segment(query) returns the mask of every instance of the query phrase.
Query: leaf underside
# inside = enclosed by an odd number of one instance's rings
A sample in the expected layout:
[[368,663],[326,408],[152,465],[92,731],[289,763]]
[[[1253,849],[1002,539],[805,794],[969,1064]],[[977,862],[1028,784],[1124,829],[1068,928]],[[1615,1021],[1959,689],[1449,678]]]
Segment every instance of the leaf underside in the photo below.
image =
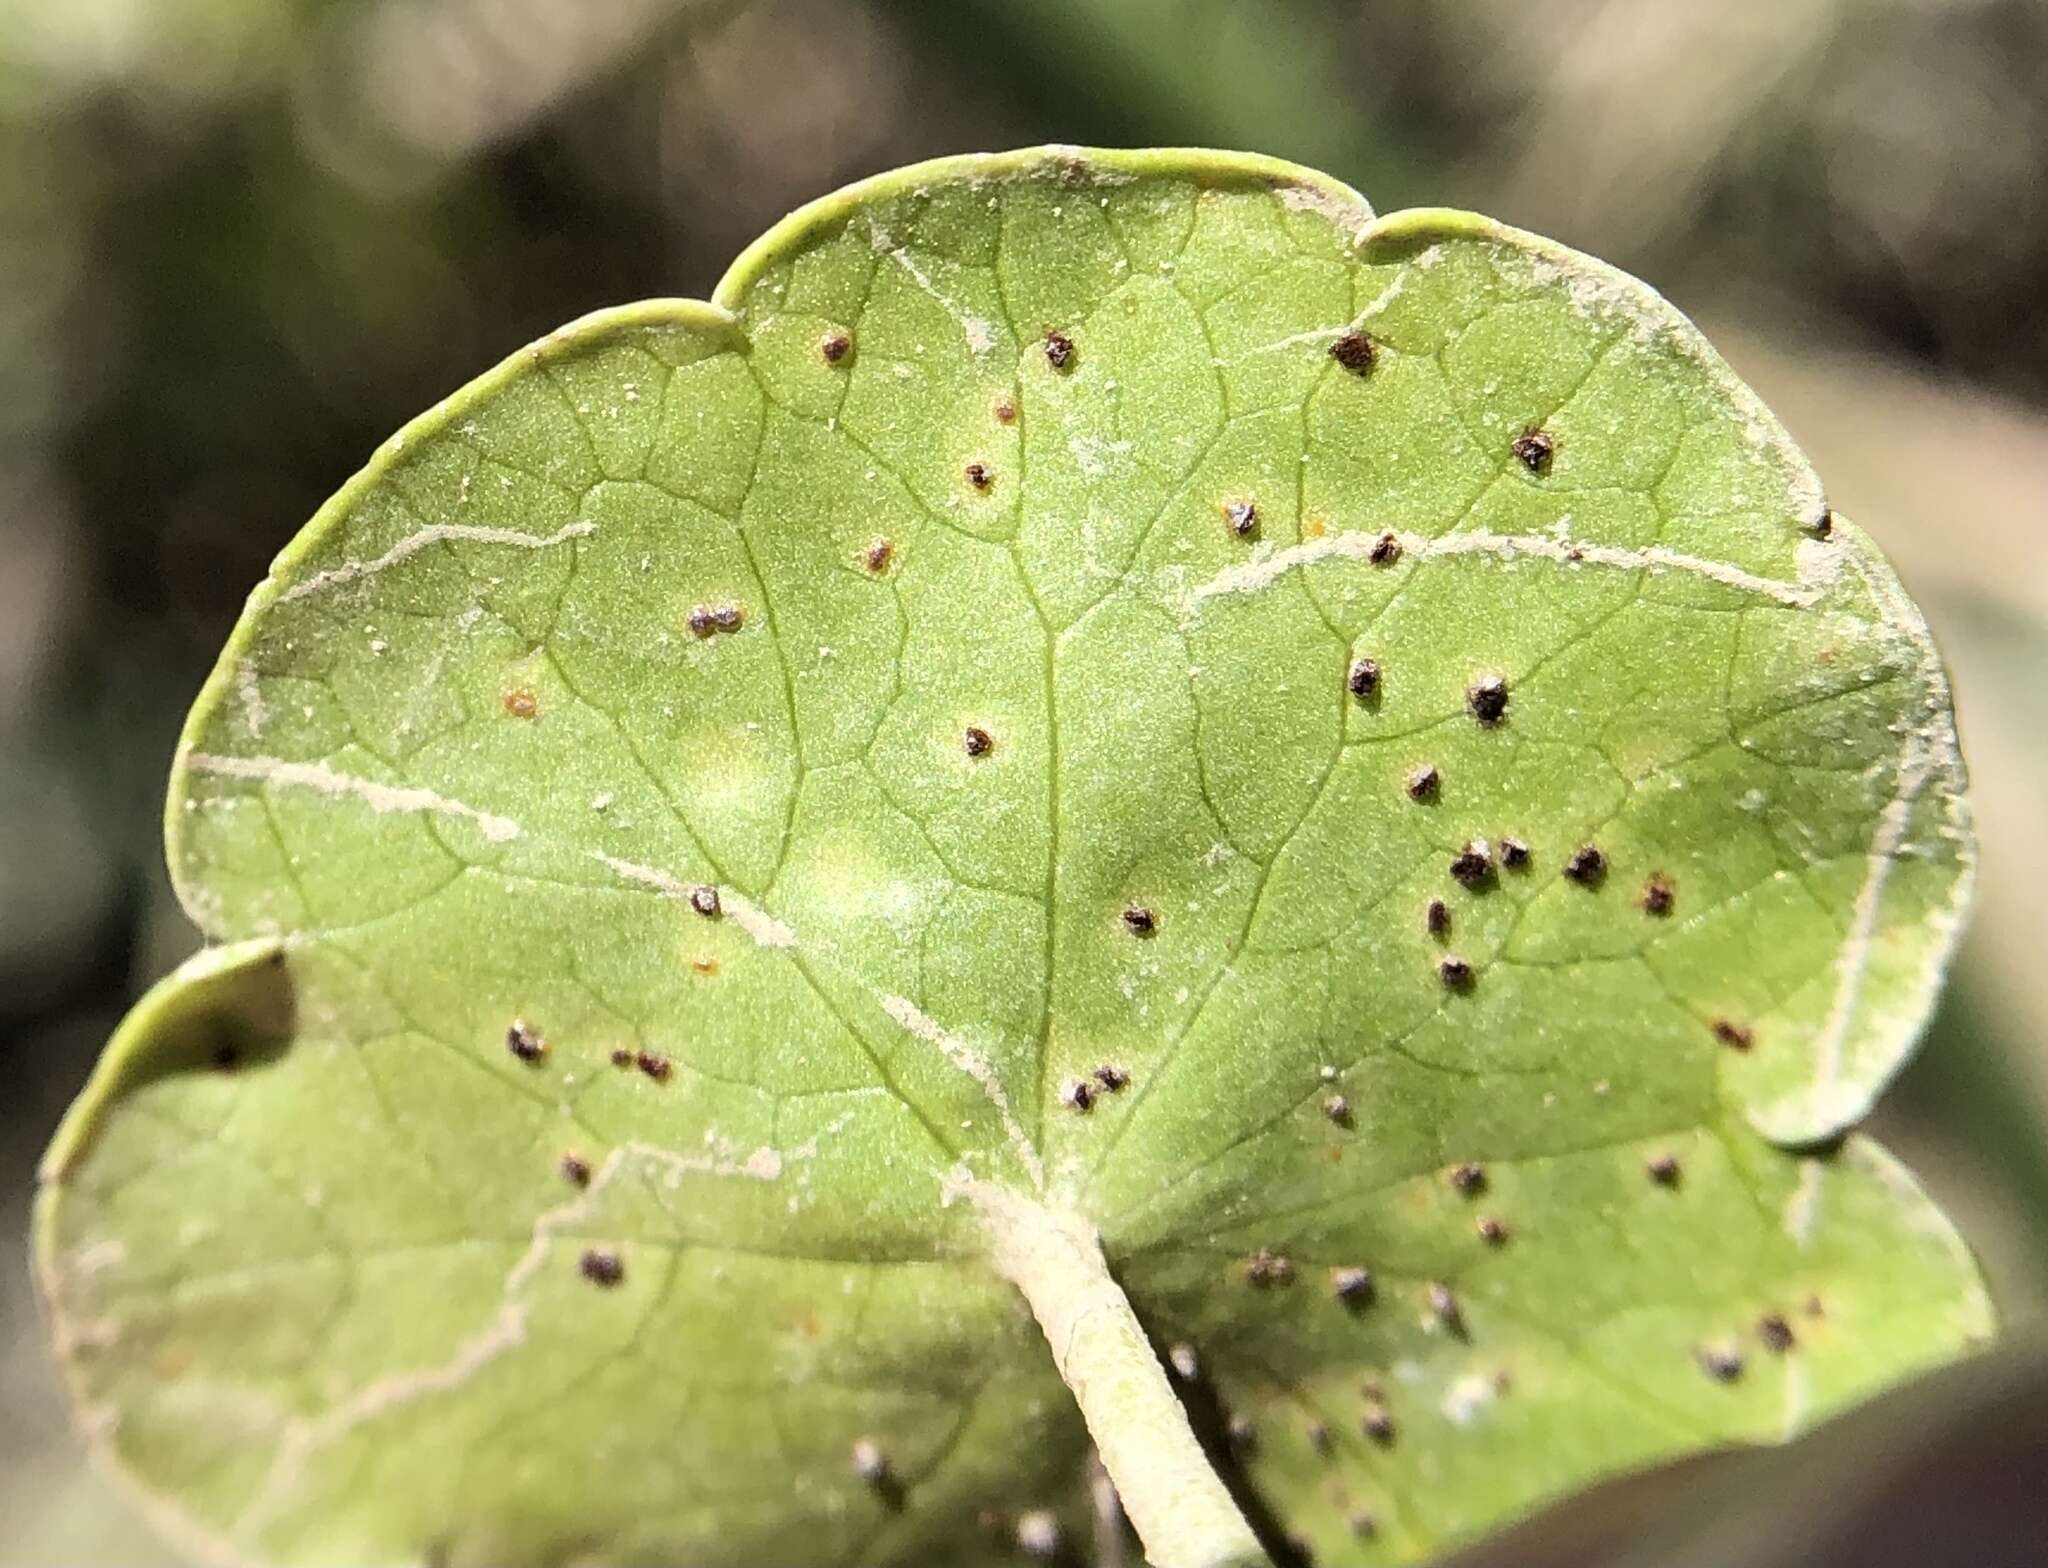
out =
[[185,732],[167,811],[173,874],[212,947],[137,1006],[47,1160],[38,1251],[55,1334],[90,1434],[178,1540],[214,1561],[437,1564],[1006,1562],[1055,1529],[1071,1554],[1092,1529],[1082,1426],[1021,1299],[992,1272],[965,1181],[1007,1186],[1086,1216],[1145,1324],[1231,1443],[1254,1514],[1328,1563],[1413,1561],[1611,1471],[1722,1441],[1774,1440],[1991,1332],[1978,1273],[1945,1220],[1854,1124],[1911,1047],[1954,935],[1973,857],[1945,681],[1920,619],[1865,536],[1835,519],[1789,438],[1685,322],[1645,287],[1549,243],[1452,211],[1373,217],[1356,195],[1309,171],[1223,154],[1037,151],[901,170],[804,210],[747,252],[708,302],[656,301],[588,317],[521,353],[406,429],[300,535],[256,592]]

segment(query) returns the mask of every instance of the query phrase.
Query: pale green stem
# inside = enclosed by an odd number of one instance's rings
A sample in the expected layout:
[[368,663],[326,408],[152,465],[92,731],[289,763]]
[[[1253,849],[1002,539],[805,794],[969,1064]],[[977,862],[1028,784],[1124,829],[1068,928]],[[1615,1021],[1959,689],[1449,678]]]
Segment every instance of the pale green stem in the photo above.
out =
[[1072,1393],[1152,1568],[1266,1568],[1268,1558],[1208,1460],[1125,1296],[1110,1274],[1094,1228],[1076,1215],[1056,1211],[1014,1193],[976,1183],[966,1191],[989,1225],[996,1268],[1022,1291],[1042,1328],[1061,1376]]

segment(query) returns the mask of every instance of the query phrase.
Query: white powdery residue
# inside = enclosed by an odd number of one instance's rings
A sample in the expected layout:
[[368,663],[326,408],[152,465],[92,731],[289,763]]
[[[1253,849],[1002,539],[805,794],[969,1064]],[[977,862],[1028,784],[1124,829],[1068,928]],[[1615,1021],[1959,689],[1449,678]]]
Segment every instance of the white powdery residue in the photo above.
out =
[[1355,194],[1321,187],[1293,184],[1279,184],[1276,193],[1283,206],[1293,211],[1313,213],[1324,218],[1338,232],[1347,246],[1356,247],[1376,217],[1369,205]]
[[999,1115],[1012,1150],[1037,1187],[1043,1189],[1045,1181],[1043,1166],[1037,1151],[1017,1121],[1001,1081],[987,1058],[964,1042],[948,1034],[940,1024],[907,999],[885,993],[878,998],[883,1009],[900,1027],[937,1048],[951,1065],[975,1082]]
[[615,1148],[603,1161],[586,1190],[536,1217],[528,1246],[503,1278],[497,1312],[483,1329],[457,1345],[449,1359],[437,1366],[395,1373],[373,1380],[319,1416],[295,1418],[282,1433],[263,1481],[229,1532],[237,1539],[246,1539],[272,1516],[301,1474],[308,1459],[363,1424],[425,1398],[457,1389],[480,1371],[525,1342],[531,1308],[522,1294],[549,1257],[557,1231],[591,1220],[598,1200],[632,1160],[643,1160],[680,1173],[774,1181],[781,1173],[781,1159],[772,1149],[759,1149],[741,1164],[710,1156],[689,1156],[635,1142]]
[[234,685],[237,699],[241,706],[245,726],[252,737],[259,735],[268,717],[267,705],[261,691],[258,673],[252,661],[244,657],[237,660],[234,675]]
[[[1360,323],[1371,320],[1383,312],[1397,300],[1404,291],[1410,273],[1406,267],[1398,271],[1390,283],[1370,302],[1366,305],[1357,318]],[[1433,244],[1415,259],[1415,265],[1426,267],[1433,264],[1432,255],[1440,247]]]
[[[652,1145],[635,1142],[620,1146],[606,1161],[607,1166],[624,1158],[639,1159],[667,1174],[670,1188],[677,1187],[684,1176],[704,1176],[747,1179],[765,1182],[777,1181],[784,1170],[784,1157],[780,1151],[765,1145],[756,1148],[743,1158],[738,1158],[715,1134],[707,1134],[706,1143],[712,1152],[701,1155],[686,1155]],[[595,1192],[599,1184],[594,1180],[589,1191]]]
[[1236,355],[1212,358],[1212,363],[1219,367],[1230,367],[1244,362],[1256,356],[1283,351],[1289,348],[1324,344],[1343,336],[1350,328],[1344,324],[1305,330],[1247,349]]
[[[1685,554],[1660,546],[1626,548],[1572,542],[1548,535],[1502,535],[1486,531],[1468,531],[1436,537],[1403,532],[1392,535],[1404,556],[1425,561],[1460,556],[1484,556],[1510,562],[1523,558],[1539,558],[1570,566],[1584,565],[1623,570],[1673,571],[1696,576],[1794,608],[1808,608],[1819,601],[1819,589],[1752,573],[1730,563]],[[1328,558],[1368,559],[1381,542],[1380,534],[1344,530],[1253,558],[1221,572],[1187,596],[1186,607],[1191,612],[1207,598],[1260,591],[1290,571]]]
[[518,822],[426,789],[388,784],[338,772],[323,764],[296,762],[266,757],[231,757],[193,752],[184,757],[186,766],[195,773],[253,780],[269,784],[308,789],[332,796],[358,799],[376,812],[429,812],[473,822],[492,842],[504,842],[520,836],[522,830]]
[[1817,1216],[1820,1193],[1825,1177],[1825,1168],[1819,1160],[1810,1159],[1802,1162],[1799,1181],[1785,1203],[1782,1213],[1782,1224],[1786,1235],[1803,1249],[1809,1243]]
[[1109,473],[1112,460],[1126,456],[1134,449],[1130,441],[1112,441],[1085,435],[1070,437],[1069,449],[1077,465],[1083,473],[1091,477],[1102,477]]
[[502,545],[533,549],[552,547],[596,532],[596,522],[578,519],[547,535],[537,535],[500,527],[459,524],[433,524],[406,537],[372,560],[348,562],[315,574],[285,591],[278,602],[287,602],[375,575],[399,563],[437,542],[462,542]]
[[[1916,653],[1921,675],[1921,711],[1905,721],[1891,796],[1880,813],[1867,855],[1866,872],[1853,906],[1848,933],[1838,955],[1835,994],[1814,1042],[1813,1096],[1822,1102],[1838,1085],[1874,947],[1886,891],[1896,862],[1910,852],[1907,840],[1916,807],[1929,784],[1954,765],[1958,743],[1943,699],[1944,679],[1923,619],[1898,588],[1854,562],[1850,563],[1878,605],[1887,628]],[[1937,933],[1932,962],[1936,973],[1958,931],[1974,872],[1964,805],[1951,796],[1948,829],[1962,848],[1963,871],[1949,906],[1928,916],[1926,924]]]
[[759,946],[771,948],[794,948],[797,944],[797,934],[788,925],[735,894],[725,900],[729,918]]
[[71,1266],[74,1272],[87,1277],[118,1266],[127,1260],[126,1244],[118,1238],[111,1237],[80,1247],[71,1257]]
[[[726,916],[758,945],[773,948],[794,948],[798,937],[790,927],[730,889],[719,887],[719,902]],[[598,851],[591,851],[589,856],[623,879],[650,888],[666,897],[687,902],[695,889],[669,872]]]
[[901,265],[919,286],[935,300],[959,323],[971,351],[978,355],[987,352],[995,346],[996,334],[992,325],[985,319],[965,309],[940,290],[907,249],[899,246],[888,251],[889,256]]
[[1807,1358],[1796,1356],[1786,1358],[1780,1434],[1781,1441],[1789,1441],[1803,1430],[1810,1401],[1810,1385]]
[[1497,1398],[1498,1390],[1495,1379],[1478,1372],[1472,1372],[1458,1378],[1448,1386],[1441,1402],[1442,1414],[1456,1426],[1467,1427]]
[[1828,508],[1819,477],[1754,389],[1736,375],[1687,318],[1652,288],[1614,268],[1580,258],[1574,262],[1504,243],[1494,248],[1494,260],[1504,276],[1519,274],[1535,286],[1562,289],[1580,316],[1621,325],[1640,346],[1663,342],[1681,354],[1706,376],[1740,425],[1745,445],[1774,468],[1793,497],[1795,521],[1810,528],[1826,515]]

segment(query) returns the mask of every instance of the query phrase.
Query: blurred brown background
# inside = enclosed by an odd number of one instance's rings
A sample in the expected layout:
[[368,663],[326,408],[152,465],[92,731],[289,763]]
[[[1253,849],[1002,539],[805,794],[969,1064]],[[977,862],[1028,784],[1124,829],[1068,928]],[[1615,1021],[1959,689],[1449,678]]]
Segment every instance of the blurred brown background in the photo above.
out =
[[[704,293],[737,249],[790,207],[861,175],[930,154],[1045,141],[1243,146],[1328,168],[1388,210],[1417,203],[1472,207],[1557,236],[1650,278],[1696,316],[1814,454],[1838,505],[1883,540],[1931,617],[1957,678],[1987,855],[1976,924],[1925,1051],[1880,1121],[1980,1247],[2017,1348],[1890,1402],[1733,1482],[1620,1492],[1543,1526],[1562,1563],[2048,1562],[2048,1499],[2034,1494],[2048,1448],[2048,1365],[2027,1349],[2048,1298],[2048,969],[2041,916],[2048,851],[2048,2],[2021,0],[0,0],[0,1413],[0,1566],[163,1564],[167,1557],[82,1468],[36,1325],[22,1241],[35,1155],[122,1007],[194,942],[161,872],[157,817],[173,734],[247,591],[303,519],[400,423],[528,339],[587,309],[647,295]],[[1501,1561],[1545,1562],[1532,1538]]]

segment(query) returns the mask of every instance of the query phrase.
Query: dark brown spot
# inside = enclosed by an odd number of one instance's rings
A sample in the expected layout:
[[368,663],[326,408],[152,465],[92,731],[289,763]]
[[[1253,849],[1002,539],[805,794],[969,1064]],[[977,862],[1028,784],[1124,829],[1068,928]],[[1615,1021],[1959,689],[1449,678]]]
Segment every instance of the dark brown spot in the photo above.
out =
[[1018,411],[1016,403],[1008,394],[999,395],[994,405],[994,414],[999,423],[1007,425],[1015,423]]
[[694,887],[689,896],[689,903],[697,913],[706,918],[716,918],[722,913],[722,906],[720,895],[715,885],[705,884]]
[[634,1059],[634,1053],[630,1050],[622,1047],[613,1049],[609,1054],[609,1060],[615,1068],[625,1069],[633,1065]]
[[1312,1448],[1318,1453],[1329,1453],[1331,1446],[1331,1435],[1326,1424],[1319,1421],[1312,1421],[1306,1429],[1306,1438]]
[[1544,430],[1532,428],[1519,435],[1512,444],[1512,453],[1530,473],[1539,474],[1547,472],[1554,456],[1555,444],[1553,438]]
[[1060,1102],[1071,1110],[1084,1114],[1090,1110],[1094,1102],[1094,1090],[1086,1079],[1070,1079],[1064,1083],[1059,1092]]
[[1510,1232],[1504,1222],[1493,1216],[1482,1216],[1475,1222],[1475,1228],[1482,1241],[1491,1246],[1499,1246],[1505,1244]]
[[1464,958],[1452,955],[1439,960],[1438,971],[1442,982],[1448,989],[1460,991],[1470,988],[1474,980],[1473,966]]
[[1326,1098],[1323,1105],[1324,1114],[1333,1123],[1340,1126],[1349,1126],[1352,1121],[1352,1112],[1348,1099],[1340,1094],[1333,1094]]
[[1679,1185],[1682,1174],[1680,1162],[1675,1155],[1665,1152],[1651,1157],[1646,1163],[1645,1170],[1651,1180],[1661,1186],[1672,1187]]
[[1445,1282],[1433,1281],[1427,1286],[1426,1297],[1431,1313],[1444,1328],[1451,1332],[1462,1335],[1465,1328],[1461,1304],[1452,1289]]
[[1075,354],[1075,345],[1070,338],[1058,331],[1048,331],[1045,336],[1045,352],[1047,360],[1056,371],[1065,369]]
[[528,1063],[537,1063],[546,1055],[547,1045],[543,1037],[523,1020],[516,1020],[509,1026],[505,1037],[507,1049],[520,1061]]
[[1582,886],[1593,887],[1604,879],[1607,866],[1605,855],[1596,845],[1589,843],[1576,848],[1563,867],[1565,877]]
[[1424,801],[1435,797],[1439,791],[1441,780],[1440,772],[1434,764],[1424,764],[1412,771],[1407,780],[1406,789],[1412,800]]
[[968,757],[981,757],[986,755],[992,750],[994,742],[991,735],[986,729],[979,726],[968,726],[963,733],[963,747]]
[[1381,669],[1377,660],[1369,657],[1360,657],[1352,662],[1347,677],[1347,686],[1352,695],[1362,700],[1369,699],[1378,692],[1381,678]]
[[1488,673],[1474,681],[1467,689],[1466,695],[1469,707],[1475,718],[1482,726],[1491,727],[1500,723],[1508,707],[1509,697],[1506,681],[1498,675]]
[[1129,1072],[1121,1067],[1106,1063],[1095,1067],[1093,1077],[1098,1086],[1107,1092],[1116,1093],[1128,1086],[1131,1081]]
[[1370,1270],[1361,1266],[1348,1266],[1334,1269],[1330,1276],[1331,1290],[1338,1300],[1348,1306],[1360,1307],[1369,1304],[1375,1296],[1375,1282]]
[[644,1075],[656,1082],[667,1082],[672,1075],[672,1066],[668,1058],[657,1053],[642,1050],[635,1055],[635,1064]]
[[1663,872],[1653,872],[1646,881],[1640,901],[1643,911],[1654,917],[1668,917],[1675,905],[1675,883]]
[[1125,908],[1121,914],[1121,919],[1129,931],[1141,937],[1148,937],[1154,934],[1157,928],[1157,918],[1149,907],[1132,905]]
[[1293,1278],[1293,1265],[1287,1257],[1273,1253],[1261,1247],[1246,1260],[1245,1277],[1254,1286],[1267,1287],[1290,1284]]
[[1241,1451],[1248,1451],[1256,1446],[1256,1430],[1250,1418],[1239,1412],[1229,1418],[1226,1430],[1228,1439],[1232,1447]]
[[1518,838],[1510,836],[1501,841],[1500,858],[1503,866],[1511,870],[1523,870],[1530,864],[1531,852],[1526,843]]
[[211,1060],[214,1068],[222,1073],[231,1073],[241,1065],[242,1058],[239,1050],[232,1045],[221,1045],[212,1054]]
[[1375,1402],[1369,1405],[1361,1421],[1361,1429],[1366,1436],[1382,1446],[1390,1445],[1396,1436],[1396,1426],[1391,1414],[1383,1404]]
[[530,688],[517,688],[507,693],[503,699],[503,708],[508,715],[520,719],[531,719],[537,716],[539,702],[536,695]]
[[1448,904],[1441,898],[1433,898],[1428,902],[1425,912],[1425,926],[1428,933],[1436,938],[1443,938],[1449,933],[1451,926],[1451,915]]
[[1723,1016],[1717,1016],[1711,1020],[1710,1027],[1715,1037],[1720,1043],[1736,1050],[1747,1051],[1754,1045],[1754,1029]]
[[852,347],[852,336],[841,328],[827,332],[820,341],[819,351],[826,363],[836,365],[846,359]]
[[1803,1310],[1809,1318],[1818,1320],[1825,1317],[1826,1313],[1825,1307],[1819,1295],[1810,1295],[1804,1304]]
[[701,605],[692,609],[688,618],[688,626],[692,633],[701,639],[722,632],[729,633],[736,632],[743,623],[743,612],[734,604]]
[[1757,1330],[1760,1341],[1773,1354],[1784,1355],[1796,1346],[1796,1338],[1790,1324],[1782,1314],[1770,1311],[1758,1319]]
[[607,1249],[593,1247],[583,1251],[579,1261],[579,1269],[584,1278],[604,1288],[611,1288],[622,1282],[624,1274],[624,1264],[618,1253]]
[[1376,1517],[1368,1512],[1356,1512],[1349,1516],[1348,1525],[1353,1537],[1360,1540],[1368,1540],[1376,1537],[1378,1528]]
[[1342,335],[1331,344],[1328,354],[1344,369],[1360,376],[1369,374],[1377,361],[1377,348],[1372,338],[1363,331],[1353,330]]
[[1258,515],[1255,503],[1249,500],[1237,500],[1224,503],[1222,507],[1223,514],[1233,534],[1240,538],[1248,538],[1256,532],[1258,525]]
[[1468,841],[1449,866],[1450,874],[1466,888],[1477,889],[1484,887],[1493,877],[1494,865],[1490,846],[1483,840]]
[[1401,553],[1401,547],[1397,536],[1391,532],[1385,532],[1376,540],[1369,551],[1368,558],[1372,565],[1385,566],[1397,561]]
[[587,1187],[592,1179],[592,1168],[588,1161],[576,1153],[570,1152],[562,1154],[559,1163],[559,1170],[564,1179],[578,1188]]
[[993,471],[984,463],[978,460],[970,462],[965,466],[964,473],[967,480],[974,489],[984,492],[991,488],[994,482]]
[[868,547],[864,556],[864,563],[870,572],[879,575],[887,570],[893,557],[893,541],[886,537],[878,537]]
[[1834,523],[1834,516],[1831,510],[1824,509],[1808,526],[1809,531],[1817,538],[1826,539],[1832,534]]
[[1702,1371],[1717,1382],[1732,1383],[1740,1378],[1744,1369],[1744,1363],[1740,1353],[1729,1347],[1703,1347],[1695,1352],[1695,1358]]
[[1484,1166],[1476,1162],[1464,1162],[1453,1166],[1447,1171],[1447,1180],[1456,1191],[1467,1196],[1474,1196],[1487,1190],[1488,1180]]

